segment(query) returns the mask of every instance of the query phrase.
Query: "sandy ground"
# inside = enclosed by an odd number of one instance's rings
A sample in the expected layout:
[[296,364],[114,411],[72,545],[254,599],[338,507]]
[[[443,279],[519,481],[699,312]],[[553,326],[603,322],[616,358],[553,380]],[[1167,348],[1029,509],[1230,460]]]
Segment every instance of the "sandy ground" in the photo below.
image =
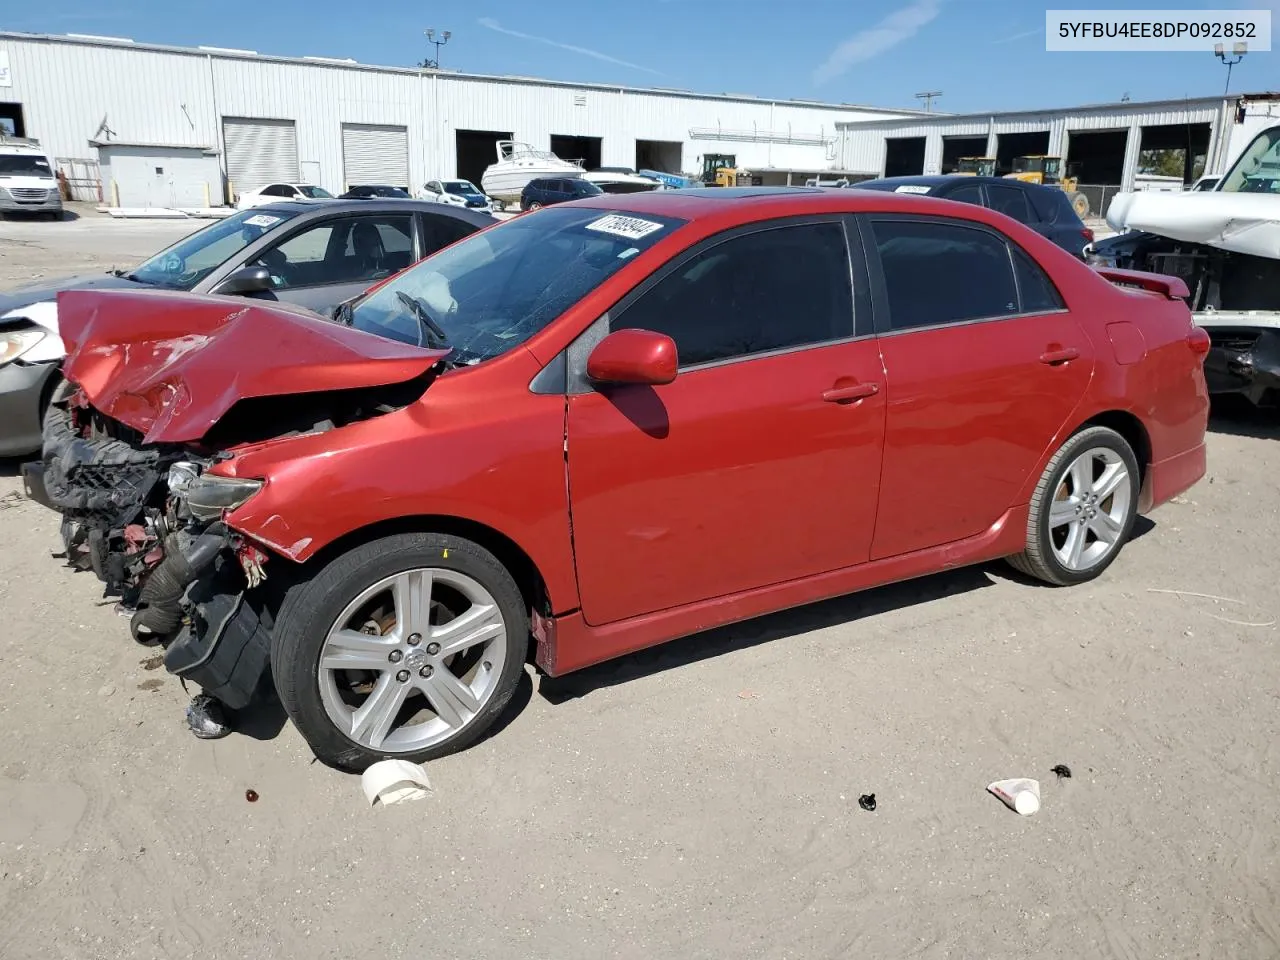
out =
[[[12,463],[0,473],[0,958],[413,957],[699,958],[958,957],[1275,958],[1280,952],[1280,665],[1277,655],[1280,435],[1275,418],[1239,414],[1214,418],[1209,479],[1153,516],[1102,580],[1060,591],[1014,581],[1000,565],[951,573],[713,632],[555,682],[530,676],[498,736],[429,768],[435,793],[417,804],[369,809],[355,779],[316,764],[293,728],[266,710],[250,734],[199,743],[183,730],[184,693],[147,649],[134,645],[90,574],[70,574],[53,559],[55,516],[18,496]],[[91,222],[0,225],[0,283],[142,255],[191,225]],[[983,792],[988,781],[1017,774],[1041,778],[1045,806],[1023,820]],[[1059,783],[1048,769],[1063,762],[1075,776]],[[876,812],[860,810],[858,795],[875,792]]]

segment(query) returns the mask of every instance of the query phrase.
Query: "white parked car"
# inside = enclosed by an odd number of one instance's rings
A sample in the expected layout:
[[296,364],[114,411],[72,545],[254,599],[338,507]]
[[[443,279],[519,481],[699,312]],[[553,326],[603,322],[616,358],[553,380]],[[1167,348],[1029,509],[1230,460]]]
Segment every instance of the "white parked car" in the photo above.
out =
[[272,183],[252,190],[245,191],[239,195],[236,204],[237,209],[246,209],[281,200],[334,199],[333,195],[322,187],[309,184]]
[[419,198],[432,201],[475,209],[489,209],[492,205],[492,201],[483,191],[467,180],[434,180],[425,184]]

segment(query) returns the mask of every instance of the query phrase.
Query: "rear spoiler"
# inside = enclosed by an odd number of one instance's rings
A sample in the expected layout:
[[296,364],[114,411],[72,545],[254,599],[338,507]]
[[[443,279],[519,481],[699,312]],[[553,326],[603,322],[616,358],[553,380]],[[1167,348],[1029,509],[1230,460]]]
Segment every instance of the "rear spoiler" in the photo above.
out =
[[1135,287],[1142,290],[1164,296],[1169,299],[1187,300],[1190,296],[1189,288],[1181,278],[1161,274],[1103,266],[1093,266],[1094,270],[1105,279],[1119,286]]

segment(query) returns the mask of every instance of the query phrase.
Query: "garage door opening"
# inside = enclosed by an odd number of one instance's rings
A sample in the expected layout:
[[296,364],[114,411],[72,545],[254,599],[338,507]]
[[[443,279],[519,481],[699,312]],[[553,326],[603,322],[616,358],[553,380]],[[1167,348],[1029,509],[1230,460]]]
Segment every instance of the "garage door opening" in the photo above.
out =
[[344,189],[365,185],[391,186],[409,190],[408,132],[407,127],[363,124],[342,124]]
[[910,138],[885,138],[885,161],[884,176],[889,177],[898,176],[921,175],[924,169],[926,138],[922,137]]
[[[509,131],[504,132],[467,130],[456,130],[456,178],[468,180],[474,184],[479,185],[485,170],[497,160],[496,144],[499,140],[513,140],[513,134]],[[442,176],[442,171],[434,171],[428,179],[432,179]]]
[[26,131],[21,104],[12,102],[0,102],[0,135],[6,135],[14,137],[26,137]]
[[1137,173],[1160,177],[1180,177],[1184,184],[1191,184],[1202,175],[1207,158],[1211,131],[1211,125],[1207,123],[1142,126],[1138,168]]
[[943,137],[943,147],[941,167],[941,174],[948,174],[956,172],[959,168],[959,159],[966,157],[980,157],[986,155],[987,137],[983,136],[961,136]]
[[1012,172],[1014,159],[1021,156],[1048,154],[1050,133],[1046,130],[1027,133],[1000,134],[997,139],[997,153],[996,174],[1000,176]]
[[594,170],[599,168],[601,161],[601,138],[558,135],[553,134],[550,139],[551,152],[563,160],[572,161],[581,160],[585,170]]
[[684,143],[668,141],[636,140],[635,170],[651,170],[679,175],[683,170],[682,157]]
[[1077,178],[1077,190],[1088,198],[1090,211],[1097,215],[1104,214],[1111,199],[1119,190],[1122,183],[1128,135],[1128,130],[1109,131],[1068,131],[1063,175]]
[[224,139],[226,155],[226,167],[229,190],[233,197],[273,182],[299,182],[299,168],[295,122],[291,120],[244,118],[224,118]]

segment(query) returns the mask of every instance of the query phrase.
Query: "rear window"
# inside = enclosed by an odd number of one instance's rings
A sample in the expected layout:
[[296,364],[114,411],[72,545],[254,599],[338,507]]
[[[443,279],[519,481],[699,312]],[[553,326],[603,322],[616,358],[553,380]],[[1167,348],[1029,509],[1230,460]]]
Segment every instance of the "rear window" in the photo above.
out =
[[1037,189],[1029,189],[1025,191],[1033,206],[1039,219],[1046,223],[1063,223],[1067,225],[1080,222],[1065,191],[1048,187]]

